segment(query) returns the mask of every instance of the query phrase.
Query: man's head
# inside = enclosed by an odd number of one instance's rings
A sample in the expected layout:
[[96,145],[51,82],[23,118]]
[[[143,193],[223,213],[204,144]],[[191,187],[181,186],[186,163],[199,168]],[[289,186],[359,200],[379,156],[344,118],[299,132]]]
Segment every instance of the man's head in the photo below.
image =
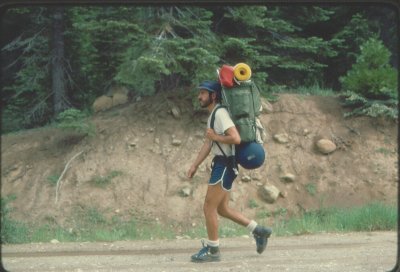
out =
[[217,81],[204,81],[198,86],[199,92],[198,98],[201,106],[203,108],[209,107],[208,106],[213,103],[217,103],[220,101],[221,91],[221,84]]

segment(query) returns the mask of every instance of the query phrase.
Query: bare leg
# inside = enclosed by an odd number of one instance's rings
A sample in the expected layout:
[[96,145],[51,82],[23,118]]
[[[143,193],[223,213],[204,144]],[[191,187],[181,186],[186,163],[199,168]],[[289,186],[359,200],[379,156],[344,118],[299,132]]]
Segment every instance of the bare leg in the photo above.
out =
[[214,241],[218,240],[218,214],[217,210],[218,208],[229,193],[223,189],[219,183],[215,185],[209,185],[205,199],[203,209],[205,217],[208,236],[208,240]]
[[229,192],[226,192],[223,199],[220,203],[217,209],[218,214],[233,221],[234,222],[241,225],[245,227],[248,226],[251,221],[242,214],[239,212],[229,207]]

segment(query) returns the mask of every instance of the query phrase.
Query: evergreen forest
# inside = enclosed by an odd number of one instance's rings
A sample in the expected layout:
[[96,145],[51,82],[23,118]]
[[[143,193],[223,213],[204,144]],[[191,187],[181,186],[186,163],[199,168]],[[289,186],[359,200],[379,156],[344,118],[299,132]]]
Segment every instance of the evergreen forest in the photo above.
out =
[[73,6],[39,5],[6,7],[1,12],[1,73],[2,89],[1,94],[2,134],[52,124],[65,110],[74,109],[88,117],[91,113],[91,106],[96,97],[105,94],[114,86],[125,86],[129,91],[131,97],[154,95],[161,92],[176,90],[189,91],[204,79],[216,79],[216,69],[224,64],[233,65],[240,62],[248,63],[254,73],[254,79],[262,90],[267,93],[313,86],[332,89],[355,114],[380,115],[397,118],[398,58],[399,17],[397,7],[387,4],[375,5],[369,4],[303,5],[297,4],[241,5],[123,5],[77,5]]

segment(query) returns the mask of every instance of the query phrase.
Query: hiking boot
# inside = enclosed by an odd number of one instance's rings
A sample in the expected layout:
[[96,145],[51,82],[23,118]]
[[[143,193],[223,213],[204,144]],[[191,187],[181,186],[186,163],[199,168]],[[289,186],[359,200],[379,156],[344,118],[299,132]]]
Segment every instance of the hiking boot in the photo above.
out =
[[268,239],[270,236],[272,232],[272,229],[257,225],[254,231],[253,230],[253,235],[256,241],[257,251],[260,254],[264,251],[267,245]]
[[203,248],[197,253],[191,256],[191,261],[194,262],[200,263],[205,262],[216,262],[220,261],[220,254],[219,247],[212,247],[205,244],[203,240],[202,242]]

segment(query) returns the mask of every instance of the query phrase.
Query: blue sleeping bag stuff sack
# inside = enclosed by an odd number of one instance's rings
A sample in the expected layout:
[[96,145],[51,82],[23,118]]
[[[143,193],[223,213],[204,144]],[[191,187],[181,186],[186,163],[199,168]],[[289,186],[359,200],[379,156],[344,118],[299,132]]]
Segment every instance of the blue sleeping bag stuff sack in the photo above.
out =
[[241,165],[243,168],[248,169],[254,169],[258,168],[264,163],[265,159],[265,152],[262,144],[255,142],[246,142],[235,146],[236,148],[235,153],[236,151],[236,159],[237,163]]

